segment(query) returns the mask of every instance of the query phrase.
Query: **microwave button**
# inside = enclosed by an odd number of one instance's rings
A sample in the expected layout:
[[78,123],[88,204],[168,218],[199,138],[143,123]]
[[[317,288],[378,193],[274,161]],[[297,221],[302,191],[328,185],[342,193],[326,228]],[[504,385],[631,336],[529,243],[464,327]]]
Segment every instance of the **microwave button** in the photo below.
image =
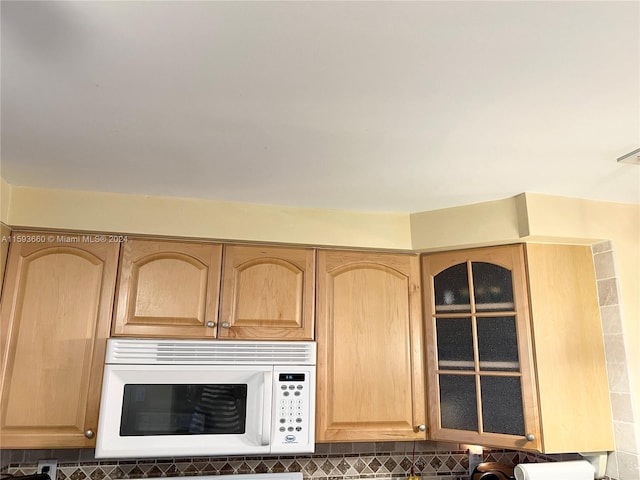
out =
[[287,388],[287,386],[286,385],[282,385],[281,388],[282,390],[286,390]]
[[285,427],[280,427],[279,430],[280,432],[284,432],[286,431]]
[[285,440],[287,443],[291,443],[296,441],[296,436],[294,435],[287,435],[286,437],[285,435]]
[[301,392],[297,391],[295,391],[294,394],[296,396],[300,396],[301,394]]
[[297,433],[298,431],[299,433],[302,429],[302,427],[298,426],[296,428]]
[[289,385],[289,390],[294,390],[295,388],[295,386],[293,385]]
[[287,391],[286,391],[282,394],[285,396],[289,396],[289,392]]

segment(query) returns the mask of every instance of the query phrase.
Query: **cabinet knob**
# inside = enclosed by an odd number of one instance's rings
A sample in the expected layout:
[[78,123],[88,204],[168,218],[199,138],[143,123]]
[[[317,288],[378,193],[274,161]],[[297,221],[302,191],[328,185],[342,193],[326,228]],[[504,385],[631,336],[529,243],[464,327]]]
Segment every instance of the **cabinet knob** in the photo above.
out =
[[417,428],[420,432],[422,432],[426,431],[426,426],[424,424],[420,424]]
[[206,321],[206,326],[209,328],[214,328],[216,324],[212,321],[208,321],[207,323]]
[[94,436],[95,435],[93,430],[89,429],[84,432],[84,436],[89,439],[92,439]]
[[535,440],[535,435],[534,435],[530,433],[528,434],[527,434],[525,438],[526,438],[526,440],[530,442]]
[[222,327],[226,329],[230,328],[230,323],[228,322],[223,322],[221,325]]

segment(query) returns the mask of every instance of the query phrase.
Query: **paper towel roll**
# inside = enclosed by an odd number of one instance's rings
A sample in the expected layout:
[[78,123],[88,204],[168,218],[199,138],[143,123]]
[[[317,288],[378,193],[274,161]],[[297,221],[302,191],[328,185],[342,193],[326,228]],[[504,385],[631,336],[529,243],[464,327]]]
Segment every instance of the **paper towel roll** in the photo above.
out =
[[515,467],[514,472],[516,480],[594,480],[595,471],[592,465],[586,460],[578,460],[574,461],[539,463],[520,464]]

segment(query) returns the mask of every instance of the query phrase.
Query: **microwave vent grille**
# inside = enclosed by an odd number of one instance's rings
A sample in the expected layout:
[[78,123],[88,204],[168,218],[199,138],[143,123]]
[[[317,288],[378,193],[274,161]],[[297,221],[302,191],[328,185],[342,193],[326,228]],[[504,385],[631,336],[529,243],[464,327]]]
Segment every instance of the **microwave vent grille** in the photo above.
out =
[[106,363],[111,364],[165,364],[256,365],[316,365],[316,346],[314,342],[279,342],[243,341],[154,340],[121,339],[108,339],[108,345]]

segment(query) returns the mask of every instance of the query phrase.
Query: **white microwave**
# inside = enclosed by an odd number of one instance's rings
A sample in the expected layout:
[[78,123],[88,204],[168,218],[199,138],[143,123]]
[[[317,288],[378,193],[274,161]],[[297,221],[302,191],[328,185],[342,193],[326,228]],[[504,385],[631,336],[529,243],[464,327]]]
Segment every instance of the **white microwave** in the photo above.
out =
[[314,449],[315,406],[316,347],[314,342],[293,342],[120,339],[108,339],[95,458],[123,458],[312,453]]

